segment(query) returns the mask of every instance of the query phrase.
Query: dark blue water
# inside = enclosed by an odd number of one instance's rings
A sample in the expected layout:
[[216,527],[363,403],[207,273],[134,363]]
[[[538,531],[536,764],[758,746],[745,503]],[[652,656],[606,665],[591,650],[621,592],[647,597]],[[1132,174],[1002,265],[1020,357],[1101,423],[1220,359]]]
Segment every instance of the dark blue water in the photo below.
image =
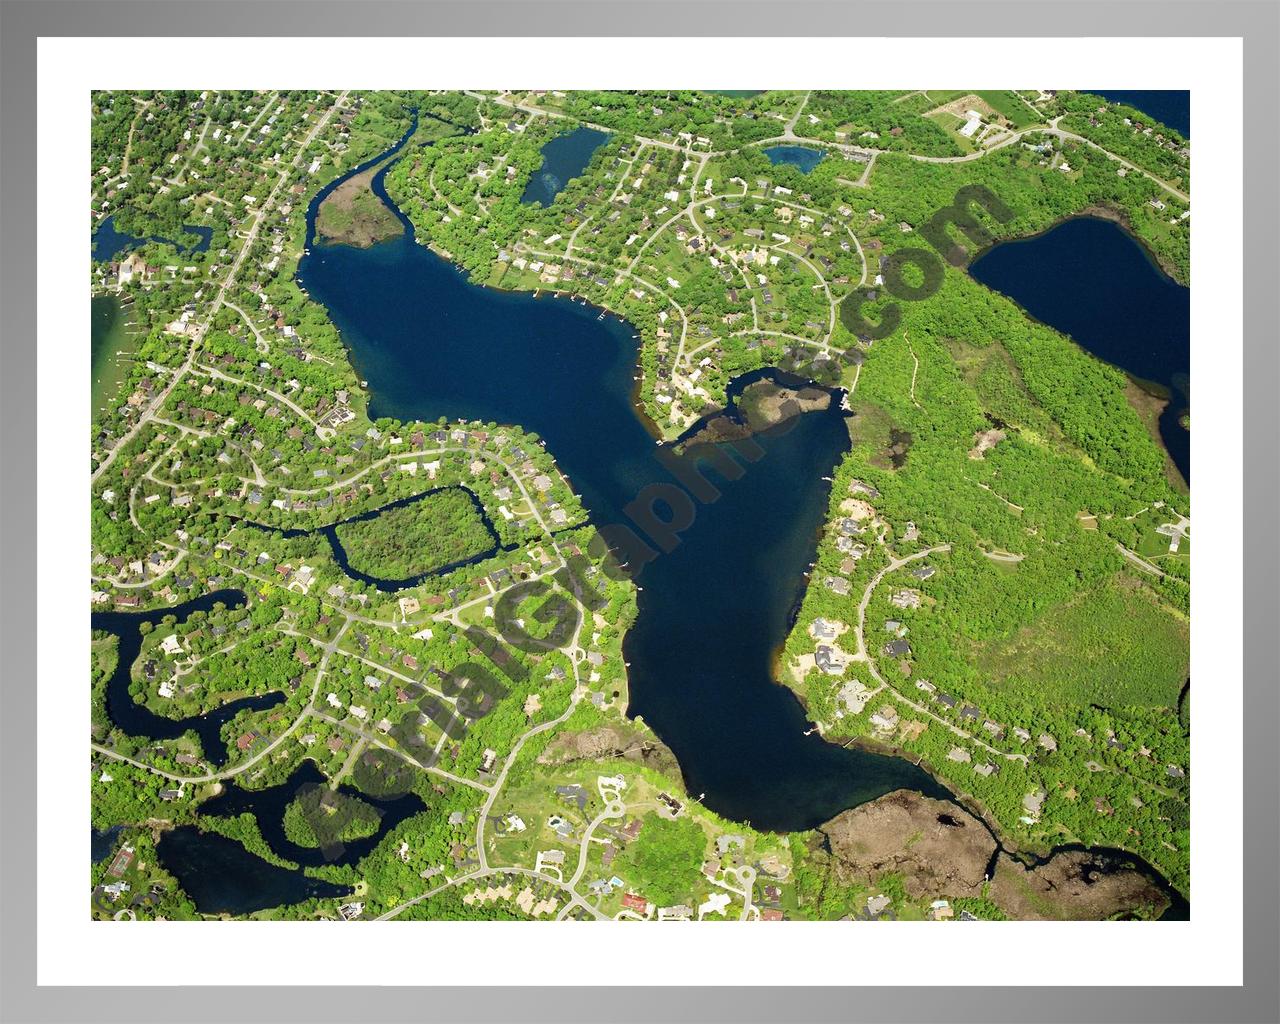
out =
[[462,567],[477,564],[504,550],[512,550],[519,545],[504,547],[485,508],[472,491],[464,487],[456,487],[468,496],[484,523],[492,542],[489,548],[470,557],[452,562],[415,576],[395,580],[372,576],[353,568],[337,533],[338,526],[373,520],[383,513],[417,503],[430,495],[449,488],[434,488],[387,504],[378,508],[323,526],[312,528],[279,528],[243,519],[236,520],[243,525],[264,531],[276,533],[287,539],[320,534],[329,542],[336,564],[351,578],[368,584],[383,592],[393,592],[419,585],[429,579],[442,576]]
[[389,799],[379,799],[349,785],[339,785],[337,791],[345,796],[359,800],[374,807],[380,814],[377,832],[365,838],[341,842],[340,849],[321,850],[317,847],[298,846],[287,838],[283,824],[285,809],[308,788],[327,784],[327,780],[313,760],[303,760],[286,781],[278,785],[259,790],[249,790],[228,782],[224,791],[201,805],[199,811],[202,816],[234,817],[246,812],[255,815],[264,840],[276,855],[304,866],[319,866],[327,864],[338,866],[354,864],[371,852],[386,833],[414,814],[426,810],[428,806],[415,793],[408,793]]
[[590,162],[592,155],[609,137],[608,133],[585,127],[580,127],[572,131],[548,141],[542,148],[543,164],[531,177],[521,198],[521,203],[537,203],[543,206],[548,206],[569,181],[583,172]]
[[93,863],[100,863],[106,860],[112,853],[115,847],[115,841],[123,830],[123,826],[116,825],[100,831],[91,827],[91,858]]
[[210,246],[213,234],[213,227],[198,225],[182,225],[186,236],[194,235],[198,237],[193,243],[188,236],[184,241],[173,240],[160,237],[141,238],[116,230],[113,215],[104,219],[94,233],[92,241],[92,258],[99,261],[113,261],[119,254],[149,242],[170,244],[184,253],[206,252]]
[[[829,411],[799,416],[784,435],[760,440],[765,453],[738,481],[726,482],[707,470],[722,497],[711,504],[697,503],[695,522],[680,534],[678,546],[640,571],[639,618],[625,642],[631,682],[631,714],[639,714],[677,754],[691,794],[705,794],[705,804],[729,817],[777,830],[807,829],[851,807],[903,786],[943,798],[947,794],[927,774],[905,760],[846,750],[804,733],[810,724],[792,693],[774,682],[772,661],[788,630],[826,509],[830,474],[849,442],[842,415],[835,401]],[[313,248],[300,264],[300,284],[328,309],[370,391],[370,415],[431,421],[442,415],[521,425],[543,437],[598,525],[632,523],[626,508],[652,484],[673,484],[674,476],[657,458],[662,450],[637,414],[631,395],[638,342],[630,324],[568,299],[504,292],[473,285],[453,266],[416,242],[411,223],[401,214],[405,234],[363,250],[342,245]],[[373,180],[373,190],[393,208],[380,175]],[[308,239],[314,235],[314,203],[309,211]]]
[[144,612],[94,612],[91,616],[91,628],[112,633],[118,638],[118,656],[116,666],[106,686],[106,712],[114,725],[129,736],[156,740],[175,739],[190,730],[195,732],[200,741],[205,758],[216,766],[225,763],[227,755],[226,745],[221,735],[221,727],[243,710],[264,710],[285,701],[284,692],[275,692],[234,700],[207,714],[178,719],[159,716],[135,701],[129,691],[132,667],[140,652],[142,637],[139,627],[144,621],[156,625],[167,615],[174,615],[178,622],[184,622],[193,611],[210,611],[217,602],[233,608],[242,606],[246,598],[242,591],[228,589],[210,593],[173,607]]
[[1083,90],[1113,102],[1126,104],[1177,131],[1186,139],[1190,140],[1190,92],[1185,90]]
[[242,915],[265,909],[295,904],[313,898],[336,898],[350,895],[349,887],[307,877],[302,871],[276,866],[249,852],[237,841],[213,832],[202,832],[194,826],[181,826],[165,832],[156,846],[157,859],[161,866],[176,878],[200,913]]
[[786,164],[798,167],[803,173],[807,174],[823,160],[826,155],[824,151],[812,149],[808,147],[789,145],[779,145],[763,149],[764,153],[773,164]]
[[1134,238],[1112,221],[1083,217],[1069,220],[1036,237],[998,244],[974,260],[969,271],[978,281],[1013,298],[1035,318],[1070,336],[1089,352],[1168,393],[1170,399],[1159,420],[1162,441],[1185,480],[1190,481],[1190,433],[1177,421],[1189,408],[1190,361],[1189,290],[1167,276]]

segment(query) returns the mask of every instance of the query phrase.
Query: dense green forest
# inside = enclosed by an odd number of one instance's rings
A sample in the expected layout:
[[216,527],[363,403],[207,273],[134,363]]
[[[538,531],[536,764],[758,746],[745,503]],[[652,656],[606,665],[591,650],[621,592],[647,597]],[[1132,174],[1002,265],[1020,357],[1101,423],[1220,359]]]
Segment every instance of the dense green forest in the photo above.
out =
[[470,493],[461,488],[450,488],[434,492],[405,506],[381,512],[374,518],[337,525],[336,534],[352,567],[358,571],[378,578],[392,580],[412,578],[473,557],[493,548],[496,540]]
[[643,827],[639,838],[627,852],[628,863],[634,871],[635,886],[659,904],[672,904],[684,901],[695,887],[703,861],[707,840],[704,830],[697,822],[684,817],[673,819],[660,818],[657,814],[647,814],[643,820]]

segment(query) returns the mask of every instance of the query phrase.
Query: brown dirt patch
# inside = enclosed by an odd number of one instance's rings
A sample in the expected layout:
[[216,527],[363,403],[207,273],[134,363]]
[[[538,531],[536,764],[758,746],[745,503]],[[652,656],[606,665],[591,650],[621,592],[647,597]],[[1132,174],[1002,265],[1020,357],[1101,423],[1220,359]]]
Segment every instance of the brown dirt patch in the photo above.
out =
[[378,168],[372,168],[340,184],[322,203],[317,213],[316,225],[318,234],[327,241],[364,248],[403,233],[403,227],[397,216],[371,191],[370,184]]
[[1039,866],[1028,867],[1008,854],[1001,854],[989,885],[985,875],[997,843],[982,822],[971,813],[953,804],[901,789],[837,816],[817,829],[827,839],[831,871],[842,883],[873,884],[885,873],[901,877],[905,893],[914,901],[942,896],[957,898],[986,895],[1011,918],[1029,920],[1095,920],[1141,913],[1153,915],[1164,909],[1167,900],[1155,885],[1116,856],[1084,851],[1061,851]]
[[559,734],[537,759],[540,764],[564,764],[583,760],[595,761],[619,758],[642,763],[656,770],[679,777],[678,764],[672,752],[656,737],[637,728],[609,725],[604,725],[589,730]]
[[985,453],[1007,437],[1007,433],[1003,429],[994,428],[974,434],[975,445],[968,453],[968,457],[975,460],[985,458]]

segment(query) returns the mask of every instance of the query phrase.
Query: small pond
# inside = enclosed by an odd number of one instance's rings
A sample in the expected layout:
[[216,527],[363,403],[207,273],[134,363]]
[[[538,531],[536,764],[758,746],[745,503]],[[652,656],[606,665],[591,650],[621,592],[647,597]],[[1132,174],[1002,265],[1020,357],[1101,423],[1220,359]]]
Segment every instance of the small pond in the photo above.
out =
[[350,894],[350,887],[312,878],[300,871],[276,866],[249,852],[239,842],[216,833],[202,832],[194,826],[181,826],[164,833],[156,848],[157,858],[161,866],[176,878],[199,912],[209,914],[225,913],[238,916],[265,909],[295,904],[313,898],[336,898]]
[[542,147],[543,165],[532,175],[521,198],[522,203],[536,203],[548,207],[568,182],[586,169],[595,151],[610,137],[608,133],[585,127],[579,128],[551,140]]
[[788,145],[777,145],[762,150],[774,165],[785,164],[795,166],[803,173],[808,174],[827,156],[824,151],[802,146]]
[[1190,435],[1179,419],[1189,411],[1190,373],[1189,289],[1167,276],[1135,238],[1114,222],[1091,217],[1076,217],[1063,222],[1035,237],[997,244],[973,261],[969,269],[975,279],[1019,303],[1032,316],[1069,336],[1088,351],[1125,371],[1167,402],[1159,419],[1160,438],[1184,480],[1190,482]]
[[[183,225],[184,240],[175,240],[157,236],[141,238],[116,229],[113,215],[104,219],[92,235],[92,256],[97,261],[110,261],[116,259],[120,254],[149,242],[170,244],[184,253],[206,252],[210,246],[213,234],[213,227],[201,225]],[[188,236],[196,236],[194,241]]]

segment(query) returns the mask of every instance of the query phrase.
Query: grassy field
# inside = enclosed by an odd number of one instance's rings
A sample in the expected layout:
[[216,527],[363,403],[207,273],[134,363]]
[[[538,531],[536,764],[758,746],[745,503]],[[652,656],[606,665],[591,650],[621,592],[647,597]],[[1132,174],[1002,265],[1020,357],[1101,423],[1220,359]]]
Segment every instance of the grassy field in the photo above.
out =
[[399,236],[404,230],[397,216],[370,190],[370,183],[377,172],[376,167],[347,180],[330,194],[321,204],[317,213],[317,232],[329,242],[367,247],[383,240]]
[[977,655],[976,665],[991,677],[995,686],[1034,685],[1051,699],[1065,703],[1094,703],[1109,707],[1125,706],[1174,707],[1189,668],[1189,622],[1160,603],[1145,585],[1123,574],[1019,631],[1013,638],[984,647]]
[[993,108],[1003,115],[1018,129],[1026,127],[1040,120],[1037,114],[1014,91],[1008,90],[977,91],[977,95]]

